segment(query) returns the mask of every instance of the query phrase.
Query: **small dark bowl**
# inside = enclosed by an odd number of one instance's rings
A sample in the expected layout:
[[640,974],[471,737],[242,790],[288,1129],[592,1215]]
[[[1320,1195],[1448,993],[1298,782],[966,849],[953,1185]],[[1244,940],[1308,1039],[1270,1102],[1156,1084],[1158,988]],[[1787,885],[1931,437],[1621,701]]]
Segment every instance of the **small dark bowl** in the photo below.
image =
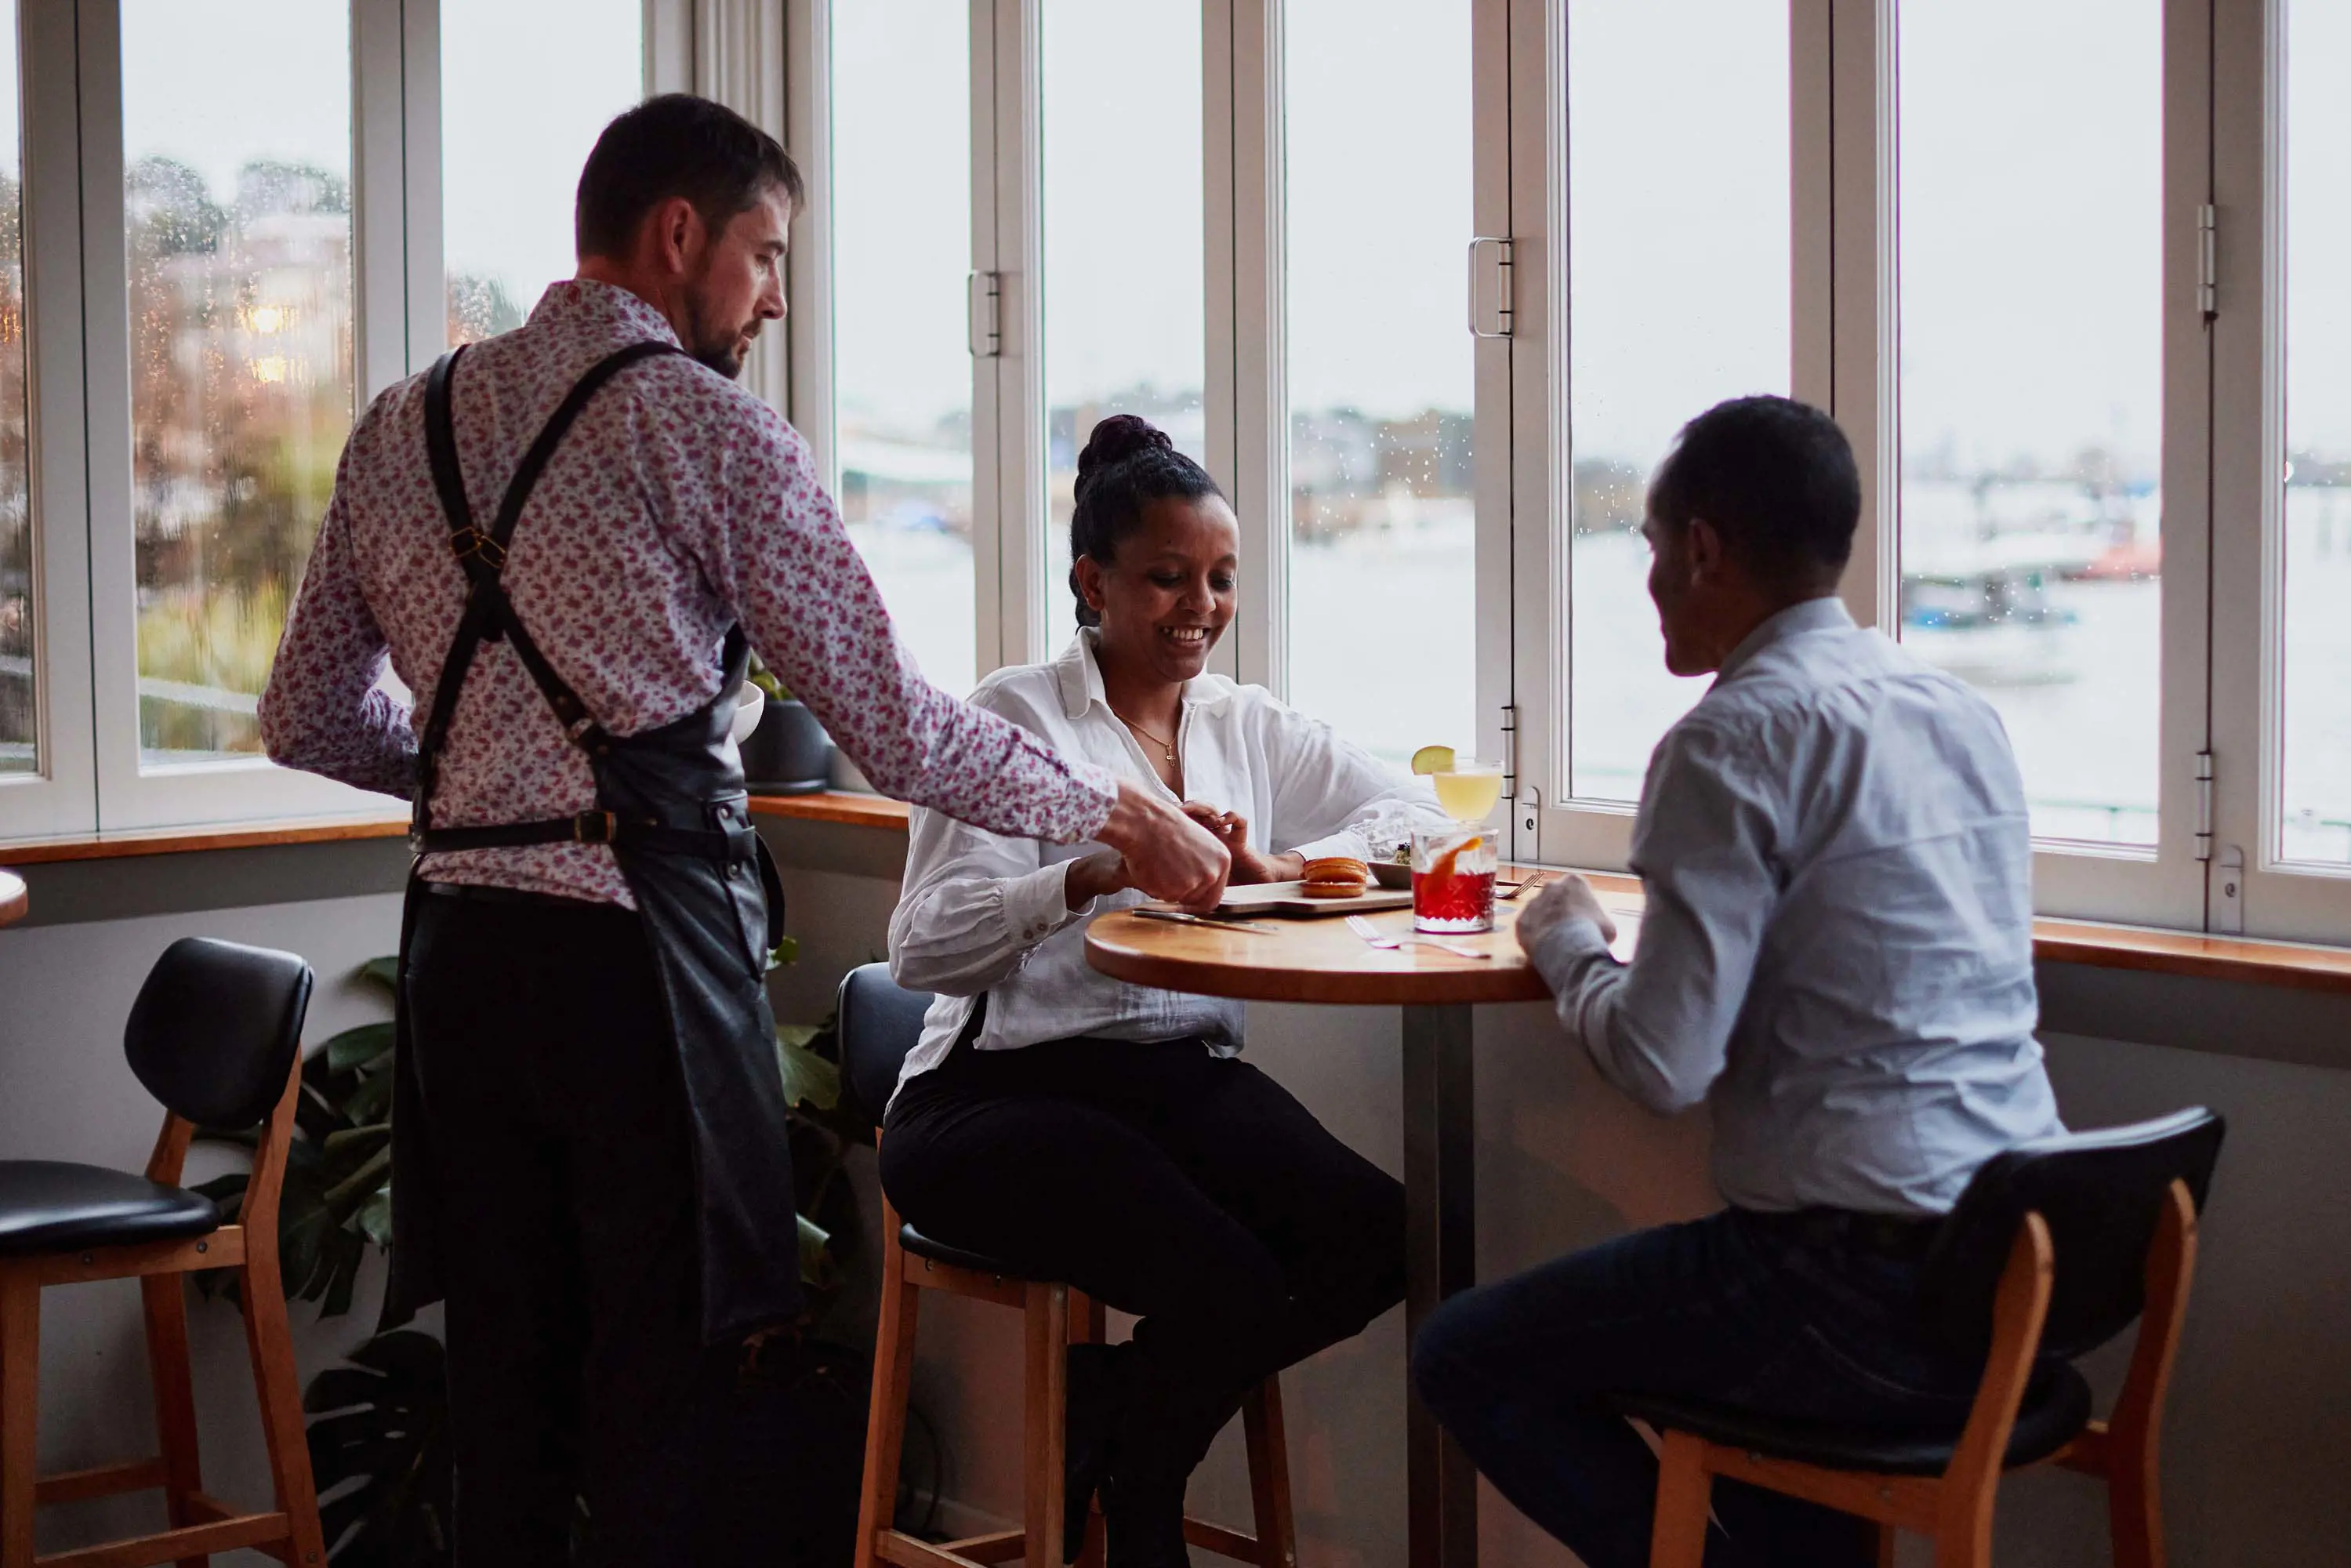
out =
[[1411,886],[1411,870],[1407,863],[1391,861],[1375,861],[1369,863],[1372,875],[1379,887],[1395,890],[1408,890]]

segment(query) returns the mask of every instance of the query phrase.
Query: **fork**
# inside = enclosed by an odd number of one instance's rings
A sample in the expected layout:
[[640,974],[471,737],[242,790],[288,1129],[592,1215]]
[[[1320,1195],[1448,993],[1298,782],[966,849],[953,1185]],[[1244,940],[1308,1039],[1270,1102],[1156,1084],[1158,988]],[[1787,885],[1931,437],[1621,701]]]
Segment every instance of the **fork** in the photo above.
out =
[[1391,936],[1384,935],[1367,919],[1361,915],[1352,915],[1344,917],[1348,927],[1372,946],[1384,949],[1396,949],[1407,946],[1423,946],[1437,948],[1466,958],[1490,959],[1492,955],[1487,951],[1445,942],[1420,936]]

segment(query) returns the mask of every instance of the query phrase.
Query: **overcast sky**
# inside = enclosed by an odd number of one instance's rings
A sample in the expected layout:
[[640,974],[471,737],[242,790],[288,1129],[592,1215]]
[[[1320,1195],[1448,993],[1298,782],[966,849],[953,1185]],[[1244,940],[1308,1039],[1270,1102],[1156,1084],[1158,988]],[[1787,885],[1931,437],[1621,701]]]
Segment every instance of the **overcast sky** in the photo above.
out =
[[[2158,414],[2159,8],[2149,0],[1906,0],[1901,29],[1905,442],[1917,454],[1949,437],[1960,459],[2062,458],[2098,442],[2151,466]],[[1572,6],[1575,429],[1579,455],[1653,455],[1679,419],[1724,392],[1787,383],[1786,37],[1778,8],[1750,0],[1591,0]],[[1461,250],[1468,237],[1468,11],[1463,0],[1290,0],[1288,26],[1293,399],[1405,413],[1433,402],[1467,404]],[[1158,0],[1045,0],[1049,376],[1057,400],[1144,380],[1196,386],[1202,357],[1199,32],[1188,8]],[[969,267],[965,0],[841,0],[837,16],[840,146],[831,177],[841,222],[844,392],[921,418],[967,402],[963,279]],[[594,131],[638,90],[637,0],[447,0],[444,6],[446,216],[452,267],[504,277],[523,305],[570,269],[570,189]],[[225,197],[247,158],[296,157],[349,172],[348,9],[316,0],[123,0],[126,151],[187,160]],[[2293,0],[2290,418],[2295,444],[2351,453],[2351,6]]]

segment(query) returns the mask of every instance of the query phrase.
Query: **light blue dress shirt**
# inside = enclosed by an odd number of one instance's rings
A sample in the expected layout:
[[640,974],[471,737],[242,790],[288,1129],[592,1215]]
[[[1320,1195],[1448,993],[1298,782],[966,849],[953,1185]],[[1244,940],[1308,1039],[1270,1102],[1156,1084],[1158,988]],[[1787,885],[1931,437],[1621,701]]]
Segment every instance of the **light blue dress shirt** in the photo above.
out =
[[1563,921],[1538,937],[1530,956],[1555,992],[1560,1019],[1611,1082],[1660,1114],[1710,1103],[1717,1186],[1732,1205],[1775,1212],[1816,1206],[1910,1216],[1948,1212],[1979,1164],[2009,1145],[2063,1131],[2037,1040],[2028,816],[2016,764],[1998,716],[1976,693],[1855,622],[1833,597],[1799,603],[1762,623],[1732,653],[1708,693],[1662,740],[1651,758],[1633,839],[1632,863],[1647,899],[1633,964],[1616,962],[1590,921]]

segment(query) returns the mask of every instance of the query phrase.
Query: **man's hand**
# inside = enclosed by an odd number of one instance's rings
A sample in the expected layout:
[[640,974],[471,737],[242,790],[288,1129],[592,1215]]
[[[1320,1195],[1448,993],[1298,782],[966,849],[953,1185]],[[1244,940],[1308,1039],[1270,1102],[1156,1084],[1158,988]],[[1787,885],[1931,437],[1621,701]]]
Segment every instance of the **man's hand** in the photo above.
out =
[[1123,856],[1113,851],[1103,851],[1070,862],[1065,875],[1065,897],[1067,908],[1076,912],[1096,898],[1106,896],[1135,885]]
[[1516,921],[1516,932],[1522,947],[1531,949],[1544,933],[1567,920],[1588,919],[1597,927],[1604,940],[1613,944],[1617,935],[1614,921],[1600,904],[1589,883],[1578,874],[1565,873],[1535,893]]
[[1183,811],[1133,780],[1120,779],[1118,802],[1095,838],[1123,856],[1132,884],[1150,894],[1196,911],[1211,910],[1221,898],[1231,868],[1230,854],[1216,837]]
[[1255,884],[1298,879],[1303,875],[1303,858],[1297,854],[1268,855],[1252,849],[1248,842],[1248,820],[1202,801],[1186,801],[1182,810],[1224,844],[1231,857],[1232,867],[1229,881],[1236,885]]

